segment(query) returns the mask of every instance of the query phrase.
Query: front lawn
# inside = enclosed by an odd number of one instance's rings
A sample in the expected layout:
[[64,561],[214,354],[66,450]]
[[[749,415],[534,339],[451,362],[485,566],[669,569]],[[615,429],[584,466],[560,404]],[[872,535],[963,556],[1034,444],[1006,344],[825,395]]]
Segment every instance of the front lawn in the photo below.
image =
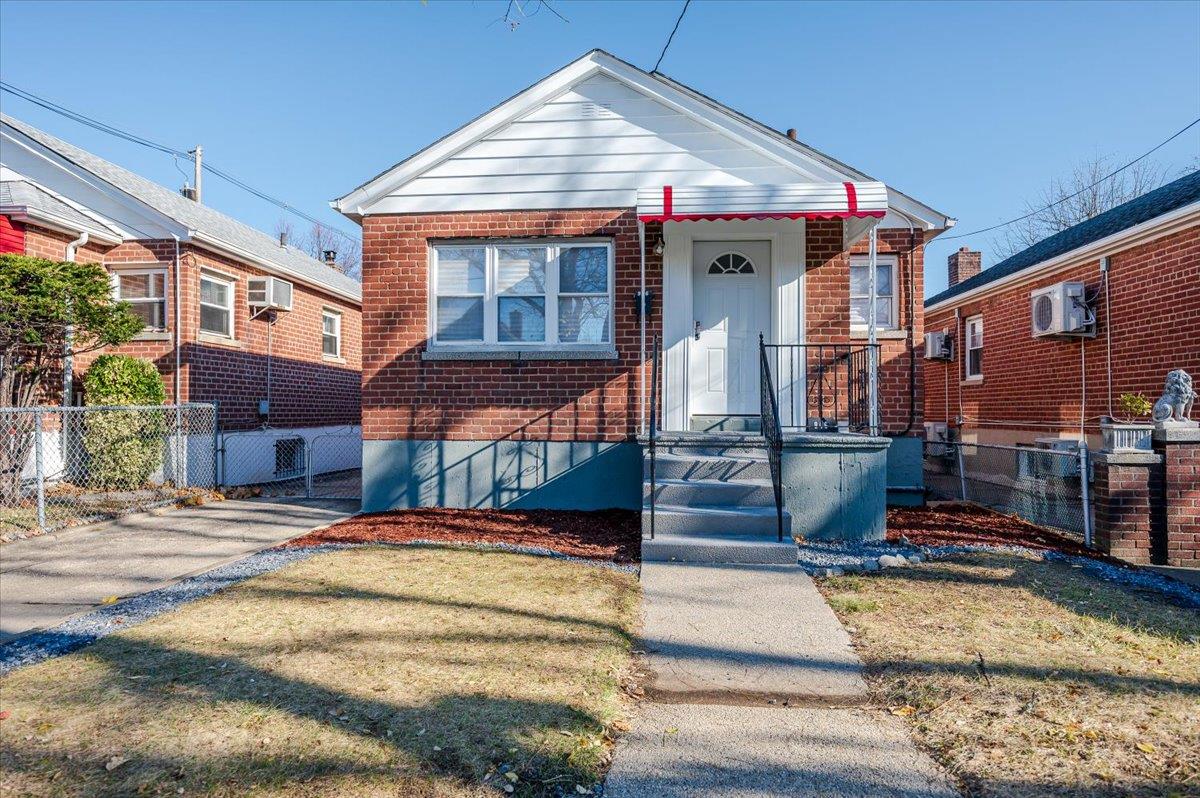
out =
[[913,567],[824,580],[818,585],[850,632],[865,664],[873,701],[909,722],[915,738],[973,795],[997,796],[1090,795],[1200,795],[1200,612],[1172,604],[1158,594],[1132,591],[1098,579],[1069,564],[1004,553],[963,554]]
[[516,554],[455,549],[368,547],[323,554],[256,578],[100,641],[72,655],[14,672],[0,681],[0,794],[49,796],[135,795],[440,796],[495,795],[507,785],[515,795],[573,795],[598,783],[607,766],[611,737],[626,711],[622,692],[636,615],[637,577],[614,570]]

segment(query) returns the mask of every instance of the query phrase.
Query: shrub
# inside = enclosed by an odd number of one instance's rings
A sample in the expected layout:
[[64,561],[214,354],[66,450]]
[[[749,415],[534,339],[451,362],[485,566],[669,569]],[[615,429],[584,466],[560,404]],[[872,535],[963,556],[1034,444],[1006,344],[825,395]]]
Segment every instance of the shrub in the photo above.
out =
[[[162,466],[164,435],[167,430],[165,410],[103,410],[89,414],[84,442],[87,454],[90,482],[94,487],[126,489],[143,485]],[[167,397],[161,377],[151,362],[121,355],[101,355],[90,367],[84,379],[86,405],[90,406],[111,405],[161,405]]]

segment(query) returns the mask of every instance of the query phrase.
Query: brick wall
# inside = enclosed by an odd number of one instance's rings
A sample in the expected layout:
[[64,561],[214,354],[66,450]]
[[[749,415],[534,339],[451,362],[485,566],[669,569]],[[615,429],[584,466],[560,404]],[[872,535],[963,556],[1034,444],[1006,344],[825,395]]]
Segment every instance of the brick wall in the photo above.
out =
[[1135,564],[1150,564],[1154,522],[1150,510],[1160,495],[1161,464],[1144,455],[1102,454],[1095,456],[1093,494],[1095,501],[1095,545],[1101,551]]
[[[263,423],[257,412],[258,400],[267,398],[268,324],[264,316],[251,322],[246,293],[248,277],[265,276],[262,270],[199,247],[181,246],[180,295],[181,345],[179,359],[182,401],[219,402],[222,426],[227,429],[252,428]],[[293,311],[278,313],[270,334],[272,425],[282,427],[360,423],[361,315],[357,305],[294,281]],[[156,265],[167,269],[168,297],[176,290],[173,269],[176,245],[173,240],[129,241],[114,247],[90,243],[77,250],[77,261],[103,263],[107,266]],[[199,278],[204,267],[236,278],[234,304],[234,341],[224,341],[199,332]],[[109,351],[154,361],[173,400],[174,346],[172,330],[175,322],[173,306],[168,302],[166,333],[145,333],[125,345],[82,354],[75,361],[76,375],[82,375],[99,354]],[[30,225],[26,230],[26,254],[61,260],[71,236]],[[325,307],[342,313],[342,357],[326,358],[322,353],[322,312]]]
[[[637,372],[639,350],[635,295],[639,285],[639,260],[636,218],[631,208],[372,216],[363,222],[365,343],[363,357],[364,436],[368,439],[432,438],[482,440],[507,437],[536,440],[624,440],[635,433],[638,419]],[[431,241],[450,238],[538,238],[581,236],[612,238],[615,250],[615,325],[616,361],[422,361],[427,335],[428,248]],[[846,342],[849,337],[849,255],[843,248],[841,221],[810,221],[806,230],[806,334],[809,342]],[[908,423],[909,358],[903,334],[884,342],[881,375],[884,432],[899,433]],[[881,232],[880,251],[900,253],[900,285],[907,291],[909,269],[916,268],[916,296],[920,297],[923,239],[911,259],[908,230]],[[661,329],[661,259],[649,249],[662,232],[658,225],[647,226],[647,281],[656,298],[647,337]],[[921,430],[920,359],[916,361],[915,434]],[[900,296],[901,324],[907,324],[907,293]],[[916,302],[916,338],[920,340],[921,304]]]
[[[961,328],[956,335],[955,363],[925,363],[925,418],[932,421],[952,420],[958,413],[959,394],[967,422],[985,420],[979,439],[1030,442],[1036,437],[1055,434],[1054,425],[1067,430],[1078,429],[1081,400],[1081,343],[1032,338],[1030,331],[1029,291],[1065,280],[1083,281],[1092,295],[1103,288],[1097,259],[958,306],[963,318],[982,313],[984,321],[983,381],[963,382]],[[1113,403],[1123,392],[1143,393],[1152,400],[1160,395],[1167,370],[1178,368],[1200,375],[1200,266],[1200,226],[1194,226],[1110,255]],[[1102,299],[1096,303],[1100,335],[1085,342],[1087,399],[1085,414],[1090,432],[1096,432],[1099,418],[1108,414],[1105,329],[1109,322]],[[956,330],[952,307],[927,314],[925,328]],[[1052,425],[1045,428],[1024,427],[1018,422],[1037,422]]]
[[1200,442],[1168,444],[1162,447],[1164,454],[1164,481],[1166,565],[1196,568],[1200,567]]
[[[635,433],[638,416],[639,329],[634,300],[639,287],[639,257],[636,218],[631,208],[384,216],[369,216],[363,222],[364,303],[363,394],[364,437],[368,439],[434,438],[472,440],[511,438],[537,440],[623,440]],[[427,310],[428,244],[438,239],[504,237],[516,238],[575,236],[607,238],[614,242],[615,267],[614,298],[616,360],[514,361],[422,361],[428,326]],[[647,252],[647,284],[658,298],[647,334],[651,339],[661,320],[661,258]],[[661,234],[660,226],[648,226],[647,237],[651,244]]]

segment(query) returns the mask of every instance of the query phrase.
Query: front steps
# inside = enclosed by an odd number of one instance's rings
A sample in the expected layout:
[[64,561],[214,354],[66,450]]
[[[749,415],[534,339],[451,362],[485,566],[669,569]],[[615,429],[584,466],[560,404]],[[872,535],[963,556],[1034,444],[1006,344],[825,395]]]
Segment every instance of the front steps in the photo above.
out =
[[644,471],[642,526],[642,556],[644,561],[719,562],[796,564],[796,547],[790,536],[791,516],[783,510],[783,539],[780,543],[778,520],[764,439],[753,432],[685,433],[661,433],[656,445],[654,535],[651,539],[650,466],[647,441],[643,441]]

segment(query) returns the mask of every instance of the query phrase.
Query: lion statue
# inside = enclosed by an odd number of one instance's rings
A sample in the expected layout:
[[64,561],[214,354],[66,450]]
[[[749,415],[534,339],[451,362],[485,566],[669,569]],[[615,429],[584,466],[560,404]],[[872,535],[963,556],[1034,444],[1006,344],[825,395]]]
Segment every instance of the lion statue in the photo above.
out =
[[1190,420],[1191,411],[1197,394],[1193,389],[1193,378],[1181,368],[1168,372],[1163,395],[1153,405],[1152,416],[1153,422],[1160,423],[1169,421],[1186,422]]

